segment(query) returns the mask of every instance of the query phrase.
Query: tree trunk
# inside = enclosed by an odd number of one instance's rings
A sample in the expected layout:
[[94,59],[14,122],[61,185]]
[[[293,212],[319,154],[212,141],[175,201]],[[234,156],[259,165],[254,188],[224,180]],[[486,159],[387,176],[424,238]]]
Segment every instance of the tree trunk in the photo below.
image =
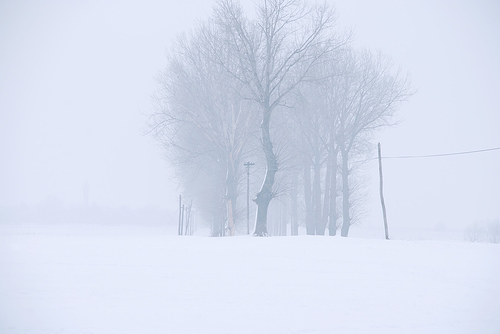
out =
[[305,212],[306,233],[309,235],[315,235],[314,213],[312,200],[311,183],[311,170],[308,157],[304,161],[304,195],[306,214]]
[[349,178],[348,157],[348,153],[345,149],[341,151],[342,155],[342,194],[343,208],[342,213],[343,219],[341,231],[341,237],[347,237],[348,235],[351,222],[350,221],[350,199]]
[[286,236],[287,234],[287,222],[288,220],[286,206],[281,203],[280,201],[280,235],[282,236]]
[[267,216],[268,208],[270,201],[271,200],[265,200],[261,198],[261,202],[260,200],[259,202],[257,198],[255,200],[258,207],[257,209],[256,224],[255,230],[254,232],[254,236],[266,236],[268,235],[267,230]]
[[274,183],[277,170],[277,159],[273,151],[273,146],[271,141],[269,128],[270,124],[271,110],[267,107],[263,112],[263,120],[261,125],[263,150],[266,158],[266,173],[265,178],[260,190],[257,194],[254,200],[258,207],[255,227],[254,236],[268,236],[267,227],[267,215],[269,204],[273,196],[272,190]]
[[333,168],[331,162],[332,158],[330,153],[328,156],[326,173],[325,180],[324,194],[323,205],[323,211],[321,219],[321,225],[323,232],[323,236],[328,222],[330,205],[331,181],[332,170]]
[[298,201],[298,173],[293,173],[292,177],[291,192],[291,201],[290,199],[291,207],[290,217],[291,225],[291,235],[293,236],[297,236],[298,234],[298,207],[297,209]]
[[315,158],[314,167],[313,172],[314,170],[313,187],[313,199],[314,215],[315,235],[324,235],[324,229],[321,225],[322,218],[321,213],[322,215],[321,190],[321,166],[319,154],[316,154]]
[[329,236],[336,236],[337,226],[337,202],[336,204],[337,196],[337,157],[338,153],[337,148],[331,152],[331,170],[330,189],[329,198],[330,202],[329,207]]
[[234,224],[233,203],[232,199],[228,199],[230,200],[227,200],[227,212],[228,226],[228,230],[229,236],[234,236],[234,229],[235,231]]
[[226,206],[226,210],[228,226],[228,232],[229,236],[234,236],[235,232],[235,221],[234,214],[236,210],[237,190],[237,168],[234,166],[237,165],[237,162],[233,163],[231,154],[227,165],[226,180],[226,192],[225,196]]

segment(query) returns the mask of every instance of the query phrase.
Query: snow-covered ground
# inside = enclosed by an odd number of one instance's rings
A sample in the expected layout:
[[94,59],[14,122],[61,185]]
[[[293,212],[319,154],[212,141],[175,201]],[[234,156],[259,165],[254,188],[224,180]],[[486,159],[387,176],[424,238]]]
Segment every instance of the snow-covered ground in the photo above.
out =
[[245,237],[221,238],[172,236],[172,228],[152,227],[87,226],[83,225],[24,226],[4,225],[0,227],[0,333],[48,333],[260,333],[399,333],[500,333],[500,244],[494,244],[441,241],[408,241],[318,237],[279,237],[261,238]]

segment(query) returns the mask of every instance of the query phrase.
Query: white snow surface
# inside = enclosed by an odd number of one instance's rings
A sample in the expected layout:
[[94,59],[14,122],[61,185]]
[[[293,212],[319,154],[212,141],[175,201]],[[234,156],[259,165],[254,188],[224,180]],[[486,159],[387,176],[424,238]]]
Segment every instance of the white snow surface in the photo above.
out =
[[171,230],[159,227],[79,226],[5,226],[0,226],[0,333],[104,333],[288,333],[292,334],[347,333],[500,333],[500,245],[494,244],[441,241],[404,241],[312,236],[259,238],[246,236],[218,238],[200,236],[182,237],[171,235]]

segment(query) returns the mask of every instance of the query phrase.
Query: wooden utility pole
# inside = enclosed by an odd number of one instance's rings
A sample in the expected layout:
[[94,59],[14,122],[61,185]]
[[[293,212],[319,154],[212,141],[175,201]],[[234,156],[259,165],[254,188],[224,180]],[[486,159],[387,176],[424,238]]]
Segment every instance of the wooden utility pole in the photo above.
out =
[[256,163],[247,162],[243,165],[246,167],[247,167],[247,234],[250,234],[249,215],[249,173],[250,167]]
[[379,166],[380,186],[380,196],[383,214],[385,233],[385,239],[389,241],[389,237],[387,219],[385,203],[383,195],[383,179],[382,168],[381,149],[381,145],[382,144],[378,143],[378,158]]

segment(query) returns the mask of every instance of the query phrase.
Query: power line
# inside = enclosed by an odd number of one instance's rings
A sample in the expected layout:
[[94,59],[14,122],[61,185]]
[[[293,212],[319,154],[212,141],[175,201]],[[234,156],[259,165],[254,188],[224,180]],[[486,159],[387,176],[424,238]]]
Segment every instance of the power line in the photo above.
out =
[[427,158],[440,157],[451,156],[478,153],[490,151],[500,150],[500,146],[495,148],[483,149],[479,150],[467,151],[440,154],[424,155],[416,155],[398,156],[382,157],[382,159],[404,159],[423,158]]

